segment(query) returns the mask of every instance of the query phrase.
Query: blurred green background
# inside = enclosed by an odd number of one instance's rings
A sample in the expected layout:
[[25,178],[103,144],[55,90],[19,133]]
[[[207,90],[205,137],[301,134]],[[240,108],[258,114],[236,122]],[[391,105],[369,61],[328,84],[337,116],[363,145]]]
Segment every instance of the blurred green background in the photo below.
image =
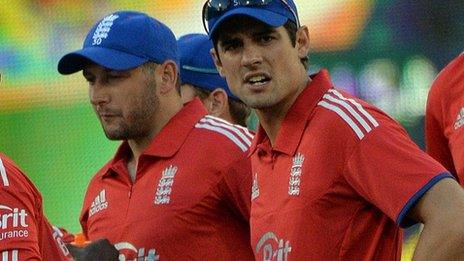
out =
[[[181,0],[115,0],[111,1],[53,0],[0,0],[0,69],[3,79],[0,89],[0,149],[16,161],[31,178],[43,194],[46,213],[52,223],[66,228],[72,232],[80,232],[78,217],[86,187],[91,177],[113,154],[118,142],[107,141],[88,103],[86,83],[80,73],[65,77],[58,74],[56,70],[57,61],[66,53],[79,48],[88,30],[98,19],[116,10],[137,10],[149,13],[163,21],[172,28],[177,37],[190,32],[202,32],[201,11],[203,1]],[[438,72],[449,61],[464,49],[464,0],[429,0],[425,1],[403,0],[296,0],[301,23],[308,25],[311,36],[310,73],[328,67],[337,87],[344,89],[375,104],[392,115],[404,125],[418,144],[423,147],[423,117],[428,88]]]

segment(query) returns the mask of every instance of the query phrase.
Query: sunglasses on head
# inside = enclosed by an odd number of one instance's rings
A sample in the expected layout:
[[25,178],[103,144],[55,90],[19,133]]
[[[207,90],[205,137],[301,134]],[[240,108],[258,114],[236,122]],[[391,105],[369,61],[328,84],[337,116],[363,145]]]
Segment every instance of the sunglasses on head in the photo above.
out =
[[[203,25],[205,30],[209,35],[209,31],[206,22],[211,19],[219,16],[226,11],[231,7],[242,6],[265,6],[273,2],[273,0],[208,0],[204,5],[202,11],[202,15]],[[292,14],[295,19],[296,24],[298,29],[300,27],[299,20],[297,13],[291,7],[286,0],[278,0],[284,5],[285,5]]]

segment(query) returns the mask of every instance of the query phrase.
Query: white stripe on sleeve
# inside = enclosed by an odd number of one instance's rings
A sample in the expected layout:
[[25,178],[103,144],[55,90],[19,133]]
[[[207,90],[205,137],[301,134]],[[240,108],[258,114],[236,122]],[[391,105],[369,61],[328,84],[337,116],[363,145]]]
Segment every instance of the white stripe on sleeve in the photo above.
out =
[[254,136],[247,128],[240,125],[234,124],[231,123],[225,120],[214,116],[208,115],[206,115],[205,118],[211,119],[216,121],[221,122],[225,124],[233,127],[241,131],[248,136],[248,137],[251,141],[254,137]]
[[238,129],[234,126],[229,124],[222,123],[211,119],[204,118],[200,120],[200,123],[209,123],[209,124],[217,127],[221,127],[236,134],[237,136],[241,138],[241,140],[249,146],[251,145],[251,139],[246,136],[242,131]]
[[372,130],[370,126],[367,123],[353,108],[353,107],[346,102],[340,99],[335,98],[328,94],[326,94],[322,97],[334,103],[336,103],[342,106],[347,109],[349,113],[351,113],[356,120],[362,125],[367,132],[369,132]]
[[355,132],[359,139],[363,139],[364,135],[364,134],[361,130],[356,123],[354,123],[352,119],[342,110],[338,107],[328,103],[325,101],[321,101],[317,104],[328,109],[334,112],[340,116],[352,129]]
[[2,179],[4,187],[5,186],[9,186],[9,182],[6,171],[5,167],[2,160],[1,159],[0,157],[0,175]]
[[359,103],[352,99],[346,98],[340,93],[337,90],[331,89],[328,91],[334,94],[341,99],[344,100],[348,101],[355,105],[362,114],[372,123],[374,127],[378,127],[379,125],[378,123],[373,116],[364,109],[362,105],[359,104]]
[[211,130],[219,133],[227,137],[232,141],[244,152],[248,150],[248,147],[239,140],[238,141],[237,137],[227,130],[223,128],[219,127],[216,127],[206,123],[198,123],[194,126],[197,128],[201,128]]

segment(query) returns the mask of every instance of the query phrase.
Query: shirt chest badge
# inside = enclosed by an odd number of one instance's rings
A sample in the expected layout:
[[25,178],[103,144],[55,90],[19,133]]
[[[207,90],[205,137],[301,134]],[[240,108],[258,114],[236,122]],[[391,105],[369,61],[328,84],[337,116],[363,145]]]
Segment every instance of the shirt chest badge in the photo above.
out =
[[175,176],[179,167],[171,165],[165,169],[162,173],[162,175],[159,181],[155,195],[154,204],[157,205],[169,204],[170,202],[170,197]]
[[464,107],[462,107],[459,112],[457,116],[456,120],[454,124],[454,129],[456,130],[462,126],[464,125]]
[[305,159],[305,157],[302,153],[297,153],[293,158],[293,163],[290,170],[289,181],[289,187],[288,192],[290,196],[298,196],[300,193],[300,187],[302,171],[302,167]]

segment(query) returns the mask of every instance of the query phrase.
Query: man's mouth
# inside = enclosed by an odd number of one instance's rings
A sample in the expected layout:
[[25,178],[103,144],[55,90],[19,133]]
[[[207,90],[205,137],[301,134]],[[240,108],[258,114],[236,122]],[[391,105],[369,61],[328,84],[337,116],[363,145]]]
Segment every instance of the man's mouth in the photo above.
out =
[[256,75],[251,75],[246,77],[245,80],[246,83],[249,84],[253,86],[260,86],[265,84],[269,82],[271,79],[268,75],[264,74],[254,74]]

